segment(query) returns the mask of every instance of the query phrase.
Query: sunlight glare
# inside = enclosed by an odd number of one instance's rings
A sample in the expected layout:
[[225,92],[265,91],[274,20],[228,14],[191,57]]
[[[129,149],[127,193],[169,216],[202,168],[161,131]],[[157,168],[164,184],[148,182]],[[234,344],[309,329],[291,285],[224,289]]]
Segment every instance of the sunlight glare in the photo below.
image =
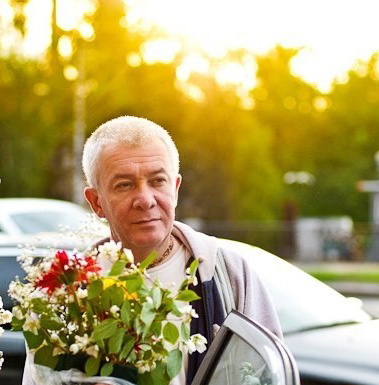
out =
[[311,2],[300,0],[267,0],[258,2],[253,0],[194,0],[190,2],[182,0],[125,0],[129,10],[129,23],[143,20],[145,25],[149,23],[159,25],[169,33],[180,36],[207,53],[212,57],[222,58],[228,49],[246,48],[258,55],[265,54],[276,45],[279,44],[287,48],[292,47],[304,48],[292,62],[293,73],[319,88],[321,91],[328,92],[334,79],[342,79],[358,58],[366,59],[379,50],[377,14],[379,13],[379,3],[375,0],[361,0],[359,4],[351,0],[319,0]]
[[[25,13],[36,16],[26,19],[26,34],[23,46],[24,53],[28,56],[33,56],[37,57],[43,53],[50,42],[51,38],[51,28],[48,22],[51,17],[52,8],[51,1],[47,0],[30,0],[25,7]],[[42,21],[48,21],[46,22],[40,22]]]
[[152,64],[160,62],[163,63],[171,63],[174,59],[178,52],[180,51],[181,47],[180,43],[176,40],[172,39],[157,39],[155,40],[146,41],[142,46],[141,49],[143,60],[148,64]]

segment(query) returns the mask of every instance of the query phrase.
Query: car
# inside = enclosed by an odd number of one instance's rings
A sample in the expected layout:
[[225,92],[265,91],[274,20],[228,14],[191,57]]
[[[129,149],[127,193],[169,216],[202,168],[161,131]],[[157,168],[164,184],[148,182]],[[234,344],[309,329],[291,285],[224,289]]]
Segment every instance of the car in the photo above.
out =
[[34,234],[42,232],[57,232],[64,228],[69,228],[74,229],[79,228],[89,215],[89,211],[74,203],[60,200],[39,198],[0,198],[0,235],[17,236],[23,234]]
[[347,385],[371,385],[378,384],[379,366],[379,320],[374,318],[361,308],[361,303],[354,298],[347,298],[333,289],[293,265],[274,255],[263,250],[243,243],[226,240],[220,240],[224,246],[240,253],[252,264],[266,286],[273,301],[283,330],[285,344],[294,356],[300,373],[302,385],[326,385],[330,384]]
[[[375,319],[360,307],[357,301],[345,297],[298,268],[278,257],[259,248],[239,242],[227,240],[219,240],[220,244],[243,255],[246,260],[253,265],[267,288],[278,314],[284,336],[284,348],[273,336],[239,314],[231,313],[206,356],[203,367],[199,369],[199,376],[195,377],[194,384],[224,384],[224,377],[219,370],[220,365],[226,368],[231,356],[242,358],[249,355],[244,348],[234,348],[246,342],[249,348],[265,356],[266,346],[270,345],[274,355],[282,364],[269,364],[270,368],[279,365],[284,381],[271,383],[285,384],[297,384],[296,372],[298,368],[302,385],[374,385],[378,384],[379,366],[379,320]],[[7,331],[0,340],[0,349],[5,351],[4,373],[0,372],[0,381],[2,377],[11,385],[11,373],[20,372],[25,354],[21,335],[13,332]],[[0,295],[4,296],[7,284],[18,268],[16,260],[18,250],[10,248],[3,253],[0,246],[0,265],[5,267],[0,269]],[[237,367],[238,359],[234,359],[235,370],[233,376],[239,376],[244,370],[241,366]],[[240,377],[237,382],[229,382],[245,384]],[[229,354],[229,359],[224,360],[225,354]],[[296,363],[291,360],[292,355]],[[240,352],[245,352],[241,357]]]

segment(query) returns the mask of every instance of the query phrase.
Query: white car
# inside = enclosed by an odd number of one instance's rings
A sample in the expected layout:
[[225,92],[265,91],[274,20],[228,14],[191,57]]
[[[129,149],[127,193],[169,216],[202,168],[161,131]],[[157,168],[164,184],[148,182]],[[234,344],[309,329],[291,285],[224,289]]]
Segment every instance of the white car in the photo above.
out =
[[0,235],[8,235],[15,236],[23,234],[34,234],[42,232],[57,232],[64,228],[77,229],[81,224],[89,216],[89,211],[76,204],[70,202],[51,199],[33,198],[2,198],[0,201]]

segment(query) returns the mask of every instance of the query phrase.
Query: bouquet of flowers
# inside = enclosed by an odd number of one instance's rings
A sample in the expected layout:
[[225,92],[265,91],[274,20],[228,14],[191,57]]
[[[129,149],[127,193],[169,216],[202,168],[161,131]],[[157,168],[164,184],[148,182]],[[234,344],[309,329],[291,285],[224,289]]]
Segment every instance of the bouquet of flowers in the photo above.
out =
[[[190,335],[190,320],[197,315],[189,303],[199,298],[195,292],[189,288],[190,284],[196,284],[197,261],[193,261],[186,273],[186,277],[175,294],[156,280],[152,280],[146,270],[156,257],[152,254],[140,263],[135,264],[131,252],[122,248],[121,244],[111,241],[100,246],[88,254],[80,254],[76,252],[58,251],[43,257],[36,258],[27,253],[19,258],[26,273],[25,283],[16,279],[9,287],[10,296],[19,303],[13,309],[13,329],[23,331],[29,350],[34,355],[34,364],[53,369],[55,373],[60,370],[79,369],[88,376],[119,376],[140,384],[168,384],[181,370],[184,353],[204,352],[206,341],[202,335]],[[107,270],[100,265],[109,265]]]
[[[7,324],[5,323],[10,323],[12,319],[12,314],[10,311],[6,310],[3,309],[3,303],[1,295],[0,297],[0,325]],[[4,362],[3,353],[4,352],[0,351],[0,370],[1,370],[3,362]],[[1,327],[0,328],[0,338],[5,330]]]

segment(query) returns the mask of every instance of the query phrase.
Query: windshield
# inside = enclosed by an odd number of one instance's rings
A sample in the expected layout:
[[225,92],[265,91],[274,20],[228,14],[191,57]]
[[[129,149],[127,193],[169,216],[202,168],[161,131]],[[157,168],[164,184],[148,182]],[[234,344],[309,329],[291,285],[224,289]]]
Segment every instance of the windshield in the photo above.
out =
[[80,227],[80,226],[86,218],[86,214],[78,211],[70,213],[62,211],[45,211],[43,212],[38,212],[20,213],[11,215],[12,220],[13,220],[24,234],[31,234],[41,232],[58,232],[63,228],[76,229]]
[[303,330],[319,328],[335,325],[357,322],[362,322],[370,319],[370,316],[359,307],[356,302],[351,301],[317,280],[305,273],[289,265],[284,268],[282,265],[279,271],[271,271],[270,277],[266,275],[264,276],[266,285],[270,292],[280,320],[284,334],[296,332]]
[[232,248],[241,253],[254,264],[255,269],[263,281],[271,296],[278,314],[284,334],[296,332],[304,330],[354,322],[362,322],[372,318],[359,307],[355,301],[351,301],[334,290],[296,267],[273,255],[260,249],[234,242]]

